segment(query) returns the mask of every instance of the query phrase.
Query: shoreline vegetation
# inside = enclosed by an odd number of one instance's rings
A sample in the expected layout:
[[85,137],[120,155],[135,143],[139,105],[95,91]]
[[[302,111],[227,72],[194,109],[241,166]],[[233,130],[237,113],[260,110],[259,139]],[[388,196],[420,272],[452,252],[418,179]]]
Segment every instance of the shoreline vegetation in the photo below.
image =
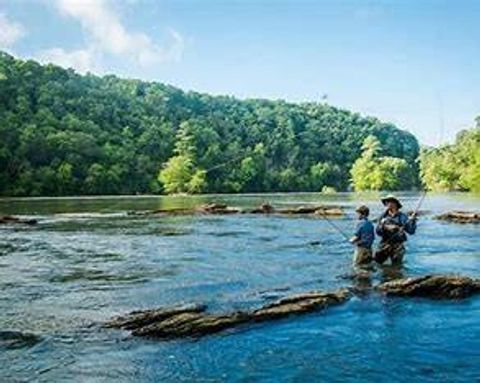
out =
[[295,103],[257,99],[241,100],[231,97],[188,92],[160,83],[123,79],[110,75],[99,77],[91,74],[81,75],[54,65],[41,65],[33,60],[23,61],[0,51],[0,196],[75,196],[157,194],[221,194],[272,192],[322,192],[326,195],[338,191],[399,190],[480,191],[480,118],[476,122],[476,127],[460,133],[455,144],[434,148],[420,148],[417,139],[410,133],[372,117],[366,117],[322,103]]

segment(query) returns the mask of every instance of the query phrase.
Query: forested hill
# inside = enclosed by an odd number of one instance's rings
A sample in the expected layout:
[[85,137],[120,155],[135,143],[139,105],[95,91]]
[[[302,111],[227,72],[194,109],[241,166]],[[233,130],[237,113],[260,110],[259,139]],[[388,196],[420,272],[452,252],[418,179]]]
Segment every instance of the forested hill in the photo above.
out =
[[376,136],[381,144],[382,155],[403,158],[411,165],[411,177],[406,177],[400,186],[405,189],[417,182],[415,161],[419,153],[419,146],[414,136],[387,123],[320,103],[287,103],[282,101],[240,100],[230,97],[216,97],[193,92],[187,92],[159,83],[120,79],[114,76],[80,75],[53,65],[42,65],[33,61],[21,61],[1,52],[0,57],[0,195],[134,194],[165,191],[158,173],[168,160],[175,155],[190,161],[185,169],[182,164],[170,163],[180,173],[184,170],[203,169],[201,182],[195,190],[205,192],[231,192],[320,190],[327,185],[341,191],[350,185],[352,163],[360,156],[364,139],[370,135]]

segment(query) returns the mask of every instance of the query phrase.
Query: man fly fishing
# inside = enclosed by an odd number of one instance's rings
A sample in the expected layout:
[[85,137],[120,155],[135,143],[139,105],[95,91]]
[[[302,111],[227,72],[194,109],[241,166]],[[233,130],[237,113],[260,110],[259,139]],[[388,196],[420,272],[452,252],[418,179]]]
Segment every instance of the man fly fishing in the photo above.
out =
[[359,266],[368,266],[372,261],[372,245],[374,241],[374,226],[368,218],[369,214],[369,207],[362,205],[356,208],[356,212],[358,216],[358,221],[354,236],[348,241],[356,246],[354,256],[354,265]]
[[402,204],[394,195],[389,195],[381,199],[384,206],[386,206],[386,210],[381,216],[376,228],[376,233],[381,239],[380,243],[376,252],[374,258],[377,263],[383,264],[386,260],[390,258],[392,265],[400,265],[403,261],[405,250],[404,242],[407,241],[407,233],[411,235],[415,234],[416,228],[416,211],[412,213],[409,218],[405,213],[400,211]]

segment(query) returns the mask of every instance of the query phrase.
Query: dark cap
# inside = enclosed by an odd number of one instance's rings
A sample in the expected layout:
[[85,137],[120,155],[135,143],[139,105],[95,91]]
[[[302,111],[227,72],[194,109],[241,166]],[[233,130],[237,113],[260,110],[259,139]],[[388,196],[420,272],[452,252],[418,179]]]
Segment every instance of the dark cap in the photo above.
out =
[[368,216],[369,214],[369,208],[367,206],[363,205],[362,205],[358,207],[357,207],[355,211],[360,214],[362,214],[364,216]]

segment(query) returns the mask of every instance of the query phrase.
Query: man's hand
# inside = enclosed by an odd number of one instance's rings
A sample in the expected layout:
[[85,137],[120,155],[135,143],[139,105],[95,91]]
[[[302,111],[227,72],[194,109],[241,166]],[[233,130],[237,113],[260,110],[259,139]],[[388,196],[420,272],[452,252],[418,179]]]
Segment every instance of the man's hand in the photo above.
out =
[[354,236],[350,238],[349,241],[351,244],[355,244],[358,240],[359,238],[356,236]]
[[385,230],[391,232],[395,232],[399,230],[401,228],[397,225],[391,224],[383,224],[384,231]]

